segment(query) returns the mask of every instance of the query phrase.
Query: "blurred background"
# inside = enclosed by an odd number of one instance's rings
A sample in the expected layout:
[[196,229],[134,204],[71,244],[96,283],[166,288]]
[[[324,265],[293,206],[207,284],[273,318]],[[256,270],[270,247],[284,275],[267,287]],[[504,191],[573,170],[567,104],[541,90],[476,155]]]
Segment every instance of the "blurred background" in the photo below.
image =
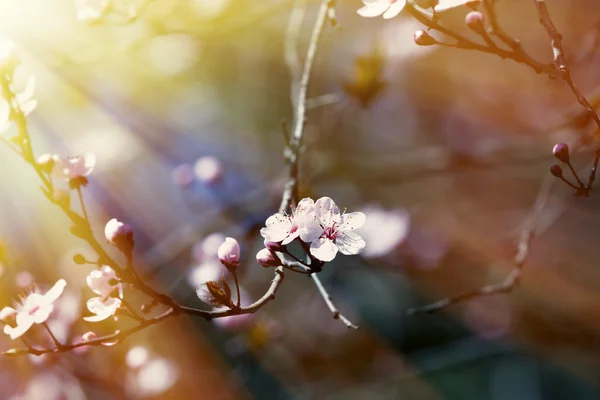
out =
[[[413,32],[423,27],[404,12],[392,20],[359,18],[360,0],[337,1],[338,28],[326,26],[313,71],[300,184],[300,197],[332,197],[342,209],[366,212],[367,224],[359,231],[368,244],[362,256],[339,256],[319,274],[341,311],[362,328],[351,332],[334,319],[308,277],[288,273],[276,299],[254,315],[205,321],[181,316],[145,330],[112,347],[93,348],[67,354],[0,359],[0,398],[5,399],[512,399],[600,399],[600,273],[597,241],[600,237],[598,194],[576,199],[565,185],[556,184],[540,217],[520,286],[510,294],[474,299],[433,314],[407,316],[407,309],[503,280],[510,271],[520,232],[553,158],[551,148],[558,141],[572,144],[594,131],[591,126],[568,124],[579,107],[567,86],[513,62],[477,52],[413,44]],[[137,267],[153,286],[189,306],[204,307],[194,292],[197,285],[224,273],[215,253],[225,236],[237,237],[242,246],[241,280],[245,304],[263,295],[273,275],[253,260],[263,241],[257,231],[278,207],[286,177],[281,120],[291,123],[290,74],[283,51],[292,0],[167,0],[114,2],[114,9],[98,22],[78,0],[0,0],[0,35],[16,42],[22,63],[17,77],[35,76],[38,107],[28,118],[35,152],[69,156],[93,150],[99,160],[84,194],[98,238],[108,220],[116,217],[135,228]],[[72,342],[86,332],[109,333],[131,321],[84,323],[85,302],[93,295],[84,282],[92,267],[74,264],[73,254],[94,255],[82,241],[70,235],[67,219],[44,198],[34,173],[6,147],[0,147],[2,195],[0,199],[0,241],[6,249],[1,272],[0,306],[10,305],[34,283],[45,289],[62,276],[69,284],[49,322],[59,339]],[[599,3],[593,0],[548,0],[549,10],[562,37],[575,81],[585,94],[597,93],[600,37]],[[532,2],[498,0],[498,16],[503,26],[534,58],[550,63],[553,54]],[[319,2],[307,0],[297,50],[304,57]],[[462,21],[468,9],[460,7],[443,14],[442,23],[474,39]],[[584,149],[573,157],[585,177],[593,151]],[[2,334],[0,348],[21,347]]]

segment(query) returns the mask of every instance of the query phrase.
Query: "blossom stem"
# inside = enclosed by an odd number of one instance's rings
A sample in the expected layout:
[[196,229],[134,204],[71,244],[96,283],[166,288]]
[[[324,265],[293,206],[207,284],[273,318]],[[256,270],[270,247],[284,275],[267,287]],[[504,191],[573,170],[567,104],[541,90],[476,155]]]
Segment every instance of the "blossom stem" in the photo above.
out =
[[83,198],[82,189],[81,191],[81,186],[78,186],[77,189],[79,200],[84,218],[87,223],[88,227],[90,227],[90,221],[88,215]]
[[135,319],[139,321],[143,321],[145,320],[143,317],[136,313],[134,307],[123,299],[119,298],[119,299],[124,306],[128,309],[128,313]]
[[231,270],[231,272],[234,278],[236,289],[237,298],[236,305],[238,309],[241,305],[241,300],[239,284],[237,274],[235,270]]
[[59,349],[63,347],[62,343],[57,339],[46,322],[43,323],[44,328],[45,328],[55,344],[58,349],[59,347]]

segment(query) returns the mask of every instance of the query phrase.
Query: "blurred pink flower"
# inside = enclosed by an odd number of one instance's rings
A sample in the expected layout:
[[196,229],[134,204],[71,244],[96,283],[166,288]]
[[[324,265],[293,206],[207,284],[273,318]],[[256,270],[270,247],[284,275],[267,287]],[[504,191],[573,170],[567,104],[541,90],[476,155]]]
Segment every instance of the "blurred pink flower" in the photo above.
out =
[[128,350],[125,358],[125,362],[128,367],[132,369],[136,369],[141,367],[148,362],[150,358],[150,354],[146,347],[140,346],[135,346]]
[[171,178],[173,182],[177,185],[181,187],[187,187],[193,182],[194,178],[194,172],[192,166],[189,164],[180,164],[173,169],[171,174]]
[[205,283],[209,281],[216,281],[220,279],[223,274],[225,270],[222,264],[215,260],[208,260],[198,265],[191,270],[188,276],[188,282],[194,287],[198,287]]
[[195,163],[193,169],[197,179],[201,182],[208,184],[213,184],[217,182],[222,178],[223,172],[223,168],[221,162],[216,158],[212,156],[205,156],[198,159]]
[[379,207],[373,206],[368,206],[362,210],[369,217],[360,231],[361,236],[365,239],[366,245],[362,253],[366,257],[382,257],[396,249],[399,245],[405,241],[408,235],[410,226],[410,216],[406,210],[385,210]]
[[363,0],[364,6],[357,11],[360,16],[367,17],[376,17],[382,15],[384,19],[389,19],[394,17],[398,15],[402,10],[406,4],[406,0]]
[[179,377],[179,373],[175,365],[169,360],[162,358],[158,358],[147,362],[138,370],[135,381],[136,385],[136,392],[144,396],[156,396],[162,394],[173,386],[177,381]]
[[[319,238],[311,242],[310,253],[319,260],[327,262],[334,259],[338,251],[347,255],[354,255],[360,253],[364,248],[366,244],[362,238],[352,230],[362,227],[365,222],[366,218],[365,214],[361,212],[355,212],[347,214],[340,214],[340,210],[331,198],[327,197],[322,197],[316,201],[315,205],[316,215],[316,219],[321,228],[317,232]],[[314,237],[314,231],[311,231],[309,236]]]
[[217,259],[217,254],[218,250],[221,245],[225,240],[225,235],[219,232],[215,232],[208,235],[203,239],[195,244],[192,250],[193,255],[197,262],[202,262],[208,259]]
[[82,155],[71,157],[64,158],[61,160],[62,166],[62,172],[67,179],[70,180],[89,176],[93,171],[95,167],[96,163],[96,158],[93,152],[87,152]]
[[26,288],[32,285],[34,281],[33,275],[27,271],[21,271],[16,274],[15,278],[15,282],[17,286],[22,288]]
[[511,329],[513,317],[509,302],[505,296],[501,295],[493,295],[474,299],[468,302],[464,310],[464,314],[465,322],[480,336],[487,339],[497,339],[508,333]]
[[14,327],[8,324],[4,326],[4,333],[15,339],[21,336],[31,328],[33,324],[40,324],[46,322],[54,308],[54,303],[60,296],[63,292],[67,282],[63,279],[59,279],[50,290],[43,295],[36,292],[30,293],[15,310],[10,307],[5,307],[0,314],[5,315],[11,314],[15,316],[16,326]]

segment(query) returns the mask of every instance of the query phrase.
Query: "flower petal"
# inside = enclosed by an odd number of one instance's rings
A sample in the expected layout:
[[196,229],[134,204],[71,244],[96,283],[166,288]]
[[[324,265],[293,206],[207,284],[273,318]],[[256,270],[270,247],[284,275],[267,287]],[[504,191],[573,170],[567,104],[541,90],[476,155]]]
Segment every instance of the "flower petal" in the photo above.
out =
[[260,234],[265,238],[273,242],[280,242],[286,238],[289,234],[292,228],[292,224],[289,218],[282,214],[278,213],[269,217],[266,222],[265,227],[261,229]]
[[315,206],[317,219],[320,224],[324,227],[329,227],[335,223],[339,223],[341,219],[340,214],[340,210],[332,199],[328,197],[322,197],[316,201]]
[[13,340],[21,336],[29,330],[33,324],[33,320],[31,320],[24,324],[18,325],[14,328],[8,325],[7,324],[4,328],[4,333],[8,334]]
[[311,243],[310,252],[313,256],[322,261],[328,262],[334,259],[337,253],[338,249],[332,241],[326,238],[321,238]]
[[54,305],[51,303],[47,304],[44,304],[39,307],[31,316],[33,318],[33,322],[37,324],[40,324],[46,322],[54,309]]
[[390,6],[387,11],[383,13],[383,18],[386,19],[390,19],[396,16],[401,12],[407,2],[404,0],[398,0],[393,3]]
[[348,231],[338,236],[335,241],[335,244],[341,253],[347,255],[354,255],[359,254],[366,245],[365,241],[357,234],[354,232]]
[[389,8],[391,4],[391,0],[375,0],[377,1],[365,2],[364,6],[357,11],[358,14],[363,17],[376,17],[381,15]]
[[44,302],[51,303],[58,299],[63,292],[65,287],[67,283],[64,279],[60,279],[60,280],[56,282],[52,288],[43,296],[44,298]]
[[339,232],[343,232],[352,230],[357,229],[363,226],[366,220],[366,215],[361,212],[354,212],[352,213],[344,214],[341,218],[341,223],[337,230]]

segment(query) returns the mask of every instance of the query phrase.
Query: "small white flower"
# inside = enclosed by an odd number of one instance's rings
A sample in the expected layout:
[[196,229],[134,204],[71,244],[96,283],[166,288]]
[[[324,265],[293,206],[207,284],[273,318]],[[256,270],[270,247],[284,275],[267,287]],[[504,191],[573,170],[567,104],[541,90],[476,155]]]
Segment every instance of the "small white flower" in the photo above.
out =
[[318,225],[315,218],[315,208],[314,201],[309,198],[304,198],[299,202],[297,207],[293,210],[292,215],[288,215],[279,213],[273,215],[267,219],[265,227],[261,229],[260,234],[269,241],[279,243],[285,245],[291,242],[298,237],[303,241],[309,243],[318,238],[320,234]]
[[121,305],[121,300],[117,298],[111,297],[93,297],[87,301],[87,307],[89,311],[95,315],[82,318],[89,322],[97,322],[102,321],[114,315]]
[[363,0],[364,6],[357,11],[360,16],[367,17],[377,17],[382,15],[384,19],[389,19],[394,17],[398,15],[402,10],[406,4],[406,0]]
[[116,289],[119,290],[119,295],[122,299],[122,292],[120,284],[116,283],[116,273],[110,266],[103,266],[101,269],[90,272],[86,279],[87,284],[93,292],[99,295],[88,300],[87,305],[88,310],[96,315],[82,318],[90,322],[96,322],[104,320],[115,314],[122,304],[120,298],[110,296]]
[[310,248],[310,253],[319,260],[327,262],[334,259],[338,251],[346,255],[354,255],[360,253],[365,246],[365,241],[357,234],[351,230],[359,228],[363,225],[366,219],[365,213],[357,212],[346,214],[340,214],[340,210],[331,198],[327,197],[322,197],[316,201],[315,206],[317,222],[320,226],[320,230],[318,239],[312,242]]
[[15,315],[16,325],[15,328],[8,324],[4,326],[4,333],[15,339],[21,336],[31,328],[33,324],[40,324],[46,322],[54,308],[54,303],[60,296],[63,292],[67,282],[63,279],[59,279],[49,291],[42,295],[36,292],[30,293],[23,301],[21,305],[17,306],[17,311],[9,307],[5,307],[0,313],[1,316]]

